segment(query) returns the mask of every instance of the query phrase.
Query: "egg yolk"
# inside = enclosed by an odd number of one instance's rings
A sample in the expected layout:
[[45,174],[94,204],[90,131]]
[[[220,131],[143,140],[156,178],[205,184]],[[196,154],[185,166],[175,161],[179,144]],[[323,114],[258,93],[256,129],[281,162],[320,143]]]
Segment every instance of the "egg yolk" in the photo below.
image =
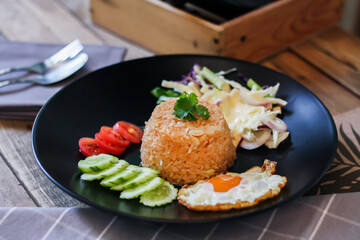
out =
[[241,177],[230,175],[222,175],[217,177],[216,177],[209,180],[208,182],[212,184],[215,192],[226,192],[232,188],[240,184],[240,183],[242,179]]

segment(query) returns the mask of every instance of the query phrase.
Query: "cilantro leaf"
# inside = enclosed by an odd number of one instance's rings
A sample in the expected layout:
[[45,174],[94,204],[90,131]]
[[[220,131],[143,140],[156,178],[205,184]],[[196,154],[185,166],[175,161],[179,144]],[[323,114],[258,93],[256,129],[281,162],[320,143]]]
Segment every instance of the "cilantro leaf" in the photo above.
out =
[[187,120],[192,121],[196,121],[197,120],[196,116],[192,113],[188,113],[187,118]]
[[172,90],[166,90],[160,87],[155,87],[155,88],[151,90],[151,94],[157,98],[158,98],[157,103],[158,104],[159,104],[164,101],[163,98],[164,97],[176,97],[180,96],[180,93]]
[[205,120],[209,119],[210,115],[208,110],[205,106],[198,104],[198,100],[196,95],[193,93],[188,94],[187,92],[183,92],[179,97],[175,104],[174,109],[173,115],[174,115],[180,119],[186,119],[189,121],[196,121],[197,119],[196,115],[198,115],[205,119]]
[[[189,114],[195,112],[196,109],[197,99],[191,96],[191,98],[185,91],[179,98],[175,104],[174,108],[174,112],[173,114],[180,119],[184,119],[188,118]],[[193,120],[195,116],[190,116],[188,120],[191,121]],[[194,93],[195,97],[197,96]]]
[[206,120],[208,120],[210,116],[210,114],[207,108],[203,105],[200,104],[196,106],[196,113],[200,116]]

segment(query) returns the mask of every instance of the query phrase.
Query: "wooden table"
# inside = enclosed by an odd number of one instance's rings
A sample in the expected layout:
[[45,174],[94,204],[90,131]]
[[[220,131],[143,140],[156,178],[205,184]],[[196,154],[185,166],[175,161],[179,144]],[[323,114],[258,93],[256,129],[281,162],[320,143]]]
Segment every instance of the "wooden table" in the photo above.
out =
[[[289,48],[259,63],[286,74],[300,82],[318,96],[330,111],[333,116],[360,106],[360,40],[337,27],[335,27],[317,36]],[[106,44],[126,47],[128,51],[125,60],[153,55],[153,53],[119,37],[111,34],[92,24],[89,15],[88,1],[76,0],[16,0],[12,1],[0,1],[0,41],[22,41],[52,43],[67,43],[78,37],[84,44]],[[41,171],[37,164],[33,155],[31,143],[31,130],[33,122],[29,121],[0,120],[0,207],[23,206],[53,207],[58,206],[78,206],[83,204],[64,193],[49,180]]]

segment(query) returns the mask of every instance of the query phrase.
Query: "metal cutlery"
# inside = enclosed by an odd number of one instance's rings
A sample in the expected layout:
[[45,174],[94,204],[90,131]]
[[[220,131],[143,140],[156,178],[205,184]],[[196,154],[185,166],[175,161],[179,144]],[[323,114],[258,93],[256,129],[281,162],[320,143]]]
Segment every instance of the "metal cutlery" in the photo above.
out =
[[80,69],[86,63],[88,59],[88,55],[85,53],[81,53],[73,58],[67,60],[63,62],[58,66],[47,71],[43,74],[38,74],[34,76],[25,77],[25,78],[6,79],[0,81],[0,88],[11,84],[20,83],[27,83],[29,82],[41,85],[47,85],[55,83],[60,81],[68,77]]
[[40,62],[28,67],[11,67],[0,69],[0,75],[16,71],[27,71],[35,73],[42,74],[57,64],[66,60],[75,57],[83,48],[83,44],[82,46],[81,42],[77,39],[72,42],[48,58],[41,62]]

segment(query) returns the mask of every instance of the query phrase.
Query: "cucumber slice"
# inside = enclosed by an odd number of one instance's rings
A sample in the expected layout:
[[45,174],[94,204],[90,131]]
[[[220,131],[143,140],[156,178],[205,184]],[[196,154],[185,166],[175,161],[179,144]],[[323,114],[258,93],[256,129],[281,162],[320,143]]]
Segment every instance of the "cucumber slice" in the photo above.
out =
[[140,172],[139,167],[133,165],[129,165],[126,169],[119,173],[112,176],[108,177],[104,179],[100,182],[100,185],[106,187],[112,187],[124,182],[128,181],[128,180],[132,179],[138,175],[139,175]]
[[211,70],[204,66],[201,71],[200,74],[203,78],[205,78],[214,85],[217,89],[222,90],[226,87],[227,83],[222,78],[218,76],[213,72]]
[[91,173],[85,173],[81,175],[81,179],[84,180],[89,181],[98,180],[109,177],[118,173],[119,173],[129,166],[129,163],[123,160],[119,160],[119,162],[109,168],[102,171]]
[[125,190],[130,188],[134,188],[138,186],[143,183],[148,182],[152,179],[156,177],[159,172],[159,171],[149,168],[143,167],[141,169],[141,173],[136,177],[130,180],[115,186],[111,188],[111,190],[120,191]]
[[78,164],[78,167],[82,172],[87,173],[92,173],[97,171],[101,171],[108,168],[113,164],[118,162],[118,158],[111,155],[105,154],[101,154],[97,155],[87,157],[85,160],[80,160]]
[[159,177],[155,177],[149,182],[144,183],[134,188],[128,189],[122,192],[120,196],[121,199],[130,199],[135,198],[147,192],[151,191],[161,185],[165,180],[164,180]]
[[161,184],[161,185],[152,191],[148,192],[144,194],[140,197],[140,203],[144,204],[146,206],[152,207],[164,205],[170,203],[174,200],[176,199],[178,190],[171,184],[169,182],[165,181]]
[[250,78],[247,83],[248,88],[251,90],[253,87],[254,86],[255,86],[255,90],[262,90],[262,87],[252,79]]

